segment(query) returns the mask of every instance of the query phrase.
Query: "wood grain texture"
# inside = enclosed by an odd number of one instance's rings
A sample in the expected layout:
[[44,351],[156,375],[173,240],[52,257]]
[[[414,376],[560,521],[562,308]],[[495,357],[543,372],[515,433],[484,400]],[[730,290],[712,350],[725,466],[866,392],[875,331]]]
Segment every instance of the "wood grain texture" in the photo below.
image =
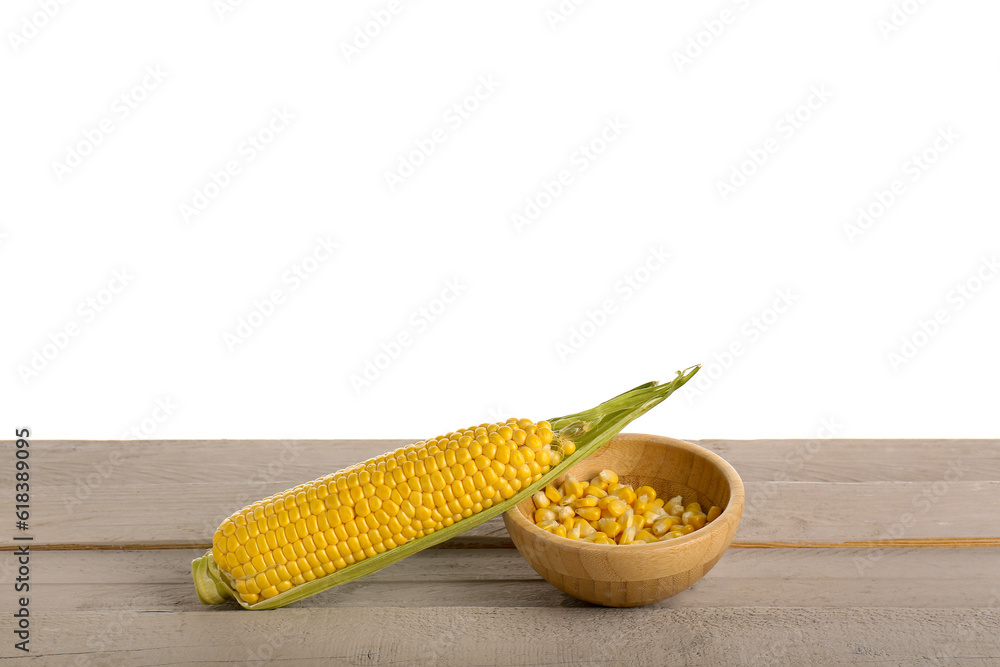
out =
[[[253,613],[229,606],[208,608],[198,602],[190,585],[188,563],[197,551],[105,552],[44,552],[33,556],[38,587],[33,590],[34,658],[42,664],[81,665],[295,664],[324,660],[342,664],[602,664],[612,660],[618,664],[936,664],[988,665],[1000,660],[1000,576],[995,549],[889,550],[860,566],[867,550],[732,550],[696,586],[662,602],[636,609],[597,608],[572,598],[541,580],[514,550],[451,550],[426,550],[369,577],[277,611]],[[553,625],[574,627],[573,633],[552,633]]]
[[[372,575],[279,611],[253,613],[226,606],[211,609],[198,603],[190,579],[189,561],[201,552],[184,544],[203,544],[221,519],[238,506],[405,443],[401,441],[178,441],[122,443],[35,441],[33,454],[32,655],[39,665],[344,664],[623,664],[1000,665],[1000,441],[822,441],[700,441],[733,463],[745,481],[747,507],[734,545],[705,578],[669,599],[636,609],[597,608],[570,597],[542,580],[514,549],[500,520]],[[10,554],[0,554],[0,585],[10,590],[15,565]],[[10,606],[1,606],[0,632],[11,637]],[[104,551],[43,551],[46,544]],[[115,546],[138,543],[148,548],[132,551]],[[0,660],[10,659],[14,650],[5,644]]]
[[[31,445],[45,450],[50,461],[59,461],[58,470],[48,470],[64,480],[84,479],[95,473],[103,477],[110,467],[115,475],[148,477],[152,470],[161,482],[212,483],[217,479],[216,466],[223,465],[228,475],[260,484],[269,481],[296,483],[312,479],[413,442],[409,440],[184,440],[82,441],[36,440]],[[976,464],[964,467],[964,481],[1000,480],[1000,440],[890,440],[846,439],[774,440],[687,440],[717,453],[736,468],[744,482],[793,481],[819,482],[930,481],[941,480],[952,462]],[[13,446],[12,440],[1,441],[2,446]]]
[[[864,549],[799,549],[729,550],[710,573],[688,590],[655,605],[667,608],[722,607],[803,607],[984,608],[1000,606],[1000,554],[996,548],[961,549],[893,549],[876,552]],[[516,550],[432,549],[418,553],[359,581],[346,584],[295,604],[293,608],[340,607],[367,607],[379,600],[401,607],[446,606],[482,606],[487,599],[492,606],[551,607],[591,607],[554,588],[539,577]],[[202,554],[197,549],[106,552],[39,552],[32,555],[36,585],[32,586],[33,598],[41,610],[207,611],[194,594],[189,565],[192,558]],[[0,567],[0,585],[9,586],[15,576],[11,567]],[[217,608],[220,612],[243,611],[231,604]]]
[[[1000,633],[1000,609],[796,608],[759,607],[676,609],[653,607],[638,608],[420,607],[377,606],[362,608],[291,608],[262,613],[205,611],[183,612],[43,612],[36,615],[35,659],[51,665],[189,665],[193,664],[508,665],[695,664],[718,665],[912,665],[917,664],[988,665],[1000,662],[1000,650],[994,638]],[[573,628],[572,632],[552,632],[552,628]]]
[[[114,545],[208,544],[213,531],[229,513],[258,499],[394,447],[406,441],[34,441],[34,483],[38,490],[32,528],[37,544]],[[992,508],[1000,505],[1000,477],[994,466],[1000,459],[1000,441],[890,441],[882,448],[873,441],[820,440],[816,441],[703,441],[733,459],[746,485],[746,509],[736,542],[827,543],[897,539],[1000,538],[1000,521]],[[457,545],[509,546],[509,537],[499,518],[460,536]],[[830,463],[846,481],[823,481],[823,462]],[[883,470],[905,473],[906,481],[880,479]],[[815,470],[798,459],[812,453]]]
[[963,481],[1000,480],[1000,440],[966,440],[820,439],[807,440],[696,440],[692,442],[715,452],[734,465],[745,482],[791,481],[802,482],[855,482],[900,481],[932,482],[943,479],[956,464],[961,466]]

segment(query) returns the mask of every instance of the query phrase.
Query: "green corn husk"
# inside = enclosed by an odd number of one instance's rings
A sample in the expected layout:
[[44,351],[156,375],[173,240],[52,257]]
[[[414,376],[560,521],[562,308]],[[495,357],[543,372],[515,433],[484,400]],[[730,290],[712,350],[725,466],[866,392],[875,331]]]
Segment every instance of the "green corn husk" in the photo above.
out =
[[228,575],[217,567],[210,548],[203,556],[192,561],[192,574],[199,597],[204,604],[219,604],[234,598],[245,608],[252,610],[276,609],[309,597],[333,587],[371,574],[401,559],[454,537],[510,509],[563,474],[568,469],[604,446],[629,423],[657,405],[686,383],[701,367],[697,365],[682,371],[677,371],[677,377],[666,383],[649,382],[617,396],[589,410],[548,420],[555,436],[554,442],[571,440],[577,449],[533,484],[522,489],[512,497],[429,535],[416,539],[330,574],[294,587],[276,596],[251,605],[240,600]]

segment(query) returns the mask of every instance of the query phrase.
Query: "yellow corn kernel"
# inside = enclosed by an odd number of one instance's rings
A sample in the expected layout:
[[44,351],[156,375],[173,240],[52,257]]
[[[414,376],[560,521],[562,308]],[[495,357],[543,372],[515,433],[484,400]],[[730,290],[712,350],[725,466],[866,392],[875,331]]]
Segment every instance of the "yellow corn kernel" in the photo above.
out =
[[617,474],[613,471],[609,469],[605,469],[599,473],[598,477],[603,483],[605,488],[607,488],[607,485],[619,483],[618,482],[619,479]]
[[613,517],[619,517],[625,514],[629,508],[627,503],[620,498],[616,498],[608,503],[606,508]]
[[621,532],[622,528],[616,520],[612,518],[603,518],[599,520],[598,525],[599,530],[610,538],[614,538]]
[[626,503],[631,504],[635,502],[637,497],[634,490],[629,486],[621,486],[611,494],[614,495],[625,501]]
[[709,523],[715,520],[721,514],[722,510],[717,506],[712,506],[709,510],[706,518],[706,522]]
[[535,495],[531,496],[531,500],[535,503],[535,508],[542,510],[552,504],[552,502],[549,498],[544,491],[536,491]]
[[598,498],[591,496],[586,496],[576,499],[572,504],[575,508],[590,507],[596,507],[598,502]]
[[545,494],[552,503],[557,503],[562,499],[562,495],[553,485],[549,484],[544,491]]
[[652,528],[653,534],[659,537],[662,536],[671,530],[678,522],[676,517],[669,516],[657,520],[653,523]]
[[601,510],[596,507],[583,507],[576,509],[576,515],[587,521],[598,520],[601,518]]
[[526,460],[523,455],[519,450],[515,450],[511,452],[510,460],[510,464],[516,468],[518,468],[526,463]]
[[562,500],[559,503],[560,506],[571,506],[576,501],[577,497],[572,494],[568,494],[563,496]]
[[602,499],[608,495],[606,491],[602,487],[594,485],[592,482],[585,490],[585,495],[594,497],[598,499]]
[[556,512],[548,508],[541,508],[535,510],[534,517],[535,524],[539,524],[545,521],[551,521],[556,519]]
[[546,450],[539,450],[535,455],[535,462],[544,468],[551,465],[551,457],[550,453]]
[[635,523],[635,517],[630,507],[625,513],[618,517],[618,521],[621,526],[623,531],[628,528],[634,527]]
[[651,502],[655,500],[657,496],[656,491],[650,486],[645,485],[635,489],[636,496],[638,497],[647,496],[647,502]]
[[685,507],[685,511],[692,512],[696,514],[703,512],[700,504],[696,502],[692,502]]
[[563,521],[568,519],[572,519],[575,515],[576,511],[572,507],[568,506],[559,506],[555,508],[556,516],[558,520]]
[[643,529],[637,531],[635,538],[636,541],[651,542],[655,541],[656,537],[648,531]]
[[564,485],[566,488],[568,493],[578,497],[583,495],[587,485],[577,480],[572,476],[567,474],[565,478]]

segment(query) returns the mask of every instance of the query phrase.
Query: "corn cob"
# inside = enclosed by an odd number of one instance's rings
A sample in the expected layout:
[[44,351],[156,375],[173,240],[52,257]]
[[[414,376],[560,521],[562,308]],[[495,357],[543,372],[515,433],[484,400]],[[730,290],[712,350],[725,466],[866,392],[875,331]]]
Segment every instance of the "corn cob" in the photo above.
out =
[[270,609],[287,605],[331,587],[371,573],[406,556],[450,538],[505,511],[608,442],[630,422],[662,401],[697,372],[696,365],[665,384],[647,383],[584,412],[537,423],[524,418],[474,426],[404,447],[259,501],[229,516],[214,533],[211,550],[191,564],[198,597],[208,605],[234,598],[247,609]]

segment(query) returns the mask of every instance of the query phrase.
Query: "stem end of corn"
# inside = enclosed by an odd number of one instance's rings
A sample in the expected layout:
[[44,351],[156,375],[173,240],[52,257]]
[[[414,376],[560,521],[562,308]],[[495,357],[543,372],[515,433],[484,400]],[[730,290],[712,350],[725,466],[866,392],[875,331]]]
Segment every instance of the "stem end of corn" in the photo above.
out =
[[192,561],[192,574],[198,596],[202,603],[211,605],[220,604],[233,597],[232,593],[219,577],[217,570],[213,572],[214,559],[210,550],[205,555]]

